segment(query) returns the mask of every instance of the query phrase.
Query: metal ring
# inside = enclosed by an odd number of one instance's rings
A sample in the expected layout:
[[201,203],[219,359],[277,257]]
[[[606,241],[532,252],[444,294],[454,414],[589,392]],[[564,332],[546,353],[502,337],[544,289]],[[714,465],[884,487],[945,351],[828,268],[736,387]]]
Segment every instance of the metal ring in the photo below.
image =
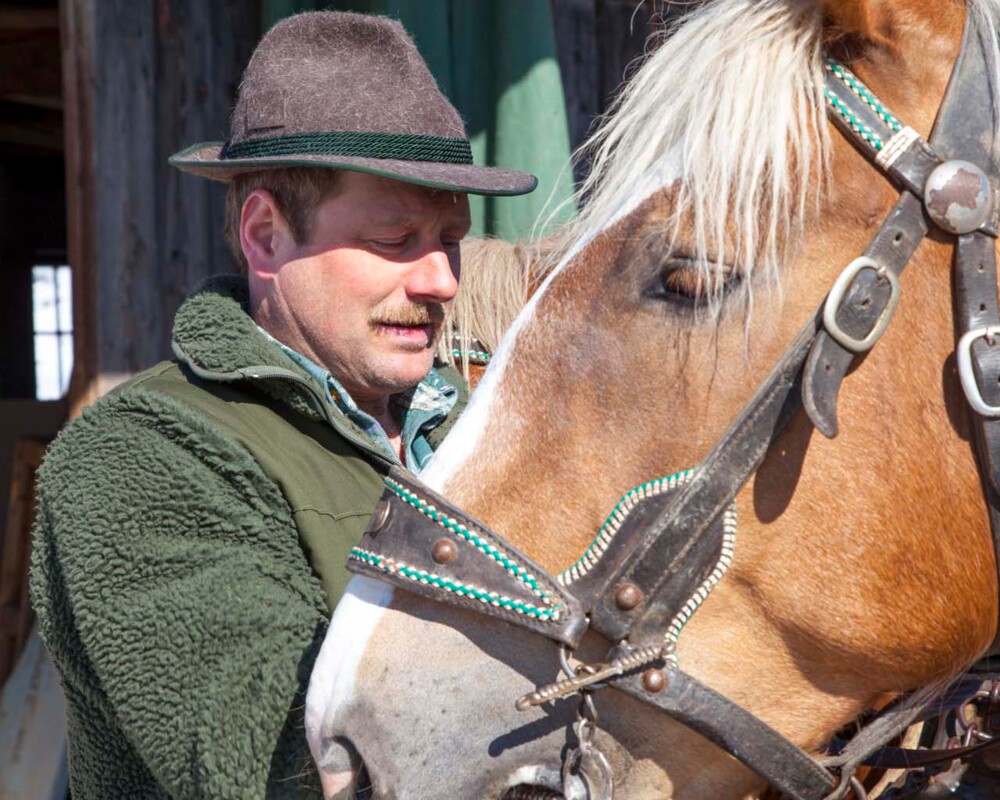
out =
[[974,329],[966,333],[960,338],[956,351],[957,367],[961,384],[968,403],[980,415],[989,418],[995,418],[1000,417],[1000,406],[991,405],[986,402],[979,387],[973,367],[971,349],[974,342],[978,339],[983,338],[988,340],[1000,335],[1000,325],[991,325]]
[[[852,261],[843,271],[831,288],[824,303],[823,314],[823,324],[829,335],[846,349],[856,354],[870,350],[883,334],[892,316],[900,297],[900,288],[897,275],[868,256],[860,256]],[[872,269],[881,277],[888,280],[890,287],[890,296],[887,304],[871,330],[864,338],[858,339],[845,332],[839,325],[836,319],[837,312],[851,284],[858,274],[865,269]]]
[[566,644],[562,643],[559,646],[559,654],[561,669],[568,680],[575,677],[576,673],[569,661],[569,653],[570,649]]

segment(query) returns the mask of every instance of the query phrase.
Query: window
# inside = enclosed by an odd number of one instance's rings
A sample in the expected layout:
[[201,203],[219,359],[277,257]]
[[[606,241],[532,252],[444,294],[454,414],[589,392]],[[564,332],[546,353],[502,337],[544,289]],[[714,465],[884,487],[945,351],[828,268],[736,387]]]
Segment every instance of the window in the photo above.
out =
[[67,393],[73,361],[73,342],[71,280],[70,266],[37,265],[32,268],[32,290],[36,399],[41,400],[59,400]]

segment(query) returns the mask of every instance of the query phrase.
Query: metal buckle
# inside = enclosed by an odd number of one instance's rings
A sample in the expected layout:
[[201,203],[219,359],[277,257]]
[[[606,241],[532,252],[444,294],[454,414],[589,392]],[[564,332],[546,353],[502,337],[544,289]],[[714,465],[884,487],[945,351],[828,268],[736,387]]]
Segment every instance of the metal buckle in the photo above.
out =
[[990,418],[1000,417],[1000,406],[989,405],[985,400],[980,389],[973,369],[971,349],[973,343],[980,338],[984,338],[990,346],[994,346],[994,341],[1000,334],[1000,325],[991,325],[974,329],[966,333],[960,338],[956,352],[958,372],[962,387],[968,402],[973,409],[982,416]]
[[[855,353],[861,353],[871,349],[882,335],[887,327],[900,297],[900,288],[897,275],[868,256],[860,256],[852,261],[844,270],[835,282],[827,295],[823,311],[823,323],[826,330],[833,339],[846,349]],[[847,291],[854,279],[864,269],[873,269],[880,278],[888,279],[890,287],[890,295],[888,303],[870,332],[862,339],[857,339],[841,329],[836,319],[836,314]]]

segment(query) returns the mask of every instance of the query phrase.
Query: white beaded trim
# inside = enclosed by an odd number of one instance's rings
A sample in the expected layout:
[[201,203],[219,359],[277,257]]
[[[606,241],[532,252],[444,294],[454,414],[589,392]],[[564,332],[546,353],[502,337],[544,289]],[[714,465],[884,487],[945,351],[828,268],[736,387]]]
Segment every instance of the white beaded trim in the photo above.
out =
[[919,133],[907,125],[891,137],[875,158],[876,163],[883,169],[888,170],[897,159],[920,137]]
[[684,627],[722,578],[732,562],[734,555],[738,521],[736,506],[734,502],[723,514],[723,533],[719,559],[714,569],[669,624],[664,637],[664,650],[666,659],[675,667],[679,666],[676,649],[679,637]]
[[[689,483],[696,473],[696,469],[689,469],[670,476],[645,483],[628,492],[615,507],[582,557],[568,569],[556,576],[556,580],[562,585],[567,586],[586,575],[599,561],[606,552],[628,515],[641,500],[657,496]],[[678,663],[676,648],[679,637],[684,627],[726,573],[734,557],[738,520],[737,506],[734,501],[722,516],[723,532],[719,558],[714,568],[671,621],[664,635],[663,653],[666,660],[676,667]]]

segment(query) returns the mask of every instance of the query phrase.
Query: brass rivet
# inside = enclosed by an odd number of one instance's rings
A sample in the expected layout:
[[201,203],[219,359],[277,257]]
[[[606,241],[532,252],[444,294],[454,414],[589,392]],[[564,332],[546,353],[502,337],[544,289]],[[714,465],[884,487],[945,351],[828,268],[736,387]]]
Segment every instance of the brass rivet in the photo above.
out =
[[663,690],[666,685],[666,677],[662,670],[654,669],[647,669],[642,675],[641,680],[643,687],[646,691],[654,694]]
[[367,532],[373,535],[385,528],[391,516],[392,507],[388,499],[381,499],[376,506],[372,516],[369,521]]
[[457,556],[457,549],[455,544],[451,539],[443,538],[435,542],[432,548],[431,554],[434,561],[439,564],[448,564],[455,560]]
[[642,599],[642,594],[638,587],[631,583],[624,583],[616,590],[614,598],[616,604],[618,608],[624,611],[628,611],[632,610],[638,606]]

